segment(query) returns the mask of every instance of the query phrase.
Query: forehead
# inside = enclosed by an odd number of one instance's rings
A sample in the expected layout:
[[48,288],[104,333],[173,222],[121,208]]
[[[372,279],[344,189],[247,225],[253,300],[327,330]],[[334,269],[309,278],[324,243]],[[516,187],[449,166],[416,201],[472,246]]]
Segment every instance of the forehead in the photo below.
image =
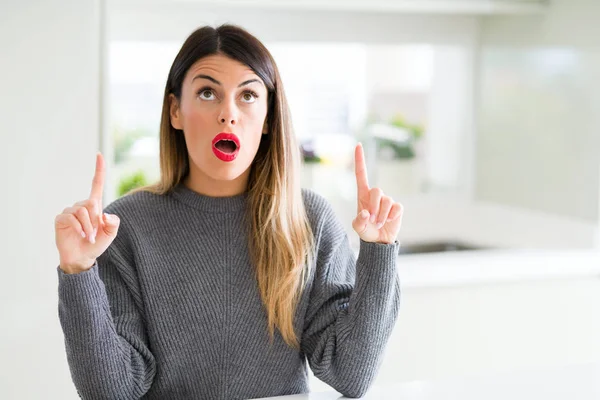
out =
[[191,80],[200,72],[209,74],[219,80],[225,80],[228,78],[237,79],[240,77],[252,77],[257,78],[257,76],[251,68],[244,64],[238,61],[223,55],[211,55],[203,58],[195,62],[189,69],[187,79]]

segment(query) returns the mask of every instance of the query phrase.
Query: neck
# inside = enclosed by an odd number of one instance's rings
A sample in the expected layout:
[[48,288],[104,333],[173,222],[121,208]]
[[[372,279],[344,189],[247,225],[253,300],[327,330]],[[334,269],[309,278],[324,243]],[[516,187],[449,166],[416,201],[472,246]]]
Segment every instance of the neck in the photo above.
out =
[[230,197],[242,194],[246,191],[248,182],[250,168],[236,178],[231,180],[217,180],[193,168],[190,168],[190,172],[183,182],[184,185],[195,192],[211,197]]

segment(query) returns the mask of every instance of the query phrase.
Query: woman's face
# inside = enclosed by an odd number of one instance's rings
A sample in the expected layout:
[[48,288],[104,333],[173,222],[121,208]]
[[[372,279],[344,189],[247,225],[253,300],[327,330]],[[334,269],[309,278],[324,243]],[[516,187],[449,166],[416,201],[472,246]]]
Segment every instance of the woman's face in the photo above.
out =
[[266,132],[267,98],[268,93],[263,81],[247,66],[224,55],[212,55],[201,59],[191,66],[183,80],[180,103],[170,94],[171,105],[170,109],[171,123],[174,128],[183,130],[190,159],[190,178],[194,186],[207,188],[221,185],[228,192],[234,183],[239,192],[245,190],[250,166],[257,152],[261,139],[261,135]]

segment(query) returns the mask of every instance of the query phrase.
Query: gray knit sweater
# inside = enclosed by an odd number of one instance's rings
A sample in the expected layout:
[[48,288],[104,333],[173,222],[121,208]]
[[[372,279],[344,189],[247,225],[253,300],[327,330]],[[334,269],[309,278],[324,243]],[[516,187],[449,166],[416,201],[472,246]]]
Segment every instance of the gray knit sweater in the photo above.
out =
[[272,347],[269,342],[265,309],[261,301],[249,257],[244,220],[247,194],[223,198],[208,197],[195,192],[181,184],[164,196],[141,192],[119,198],[104,209],[117,215],[122,221],[116,239],[90,270],[77,274],[65,274],[58,268],[59,317],[64,334],[67,357],[73,381],[80,396],[85,399],[244,399],[302,393],[308,391],[306,360],[317,377],[348,397],[361,397],[370,386],[380,366],[383,352],[398,315],[401,289],[395,265],[400,243],[386,245],[361,241],[358,258],[352,250],[345,231],[329,203],[320,195],[305,188],[302,193],[317,247],[315,266],[299,303],[294,321],[295,330],[301,340],[301,352],[287,346],[277,330]]

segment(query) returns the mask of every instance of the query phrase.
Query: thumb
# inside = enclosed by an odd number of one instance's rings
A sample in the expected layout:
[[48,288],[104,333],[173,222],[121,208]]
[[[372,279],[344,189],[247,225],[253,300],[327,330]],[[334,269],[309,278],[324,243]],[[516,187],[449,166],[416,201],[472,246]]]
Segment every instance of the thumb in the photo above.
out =
[[352,226],[353,228],[359,236],[363,234],[367,229],[369,220],[367,219],[370,215],[368,211],[369,210],[362,210],[354,220],[353,219]]
[[103,221],[104,223],[102,228],[107,236],[112,237],[116,236],[120,224],[120,220],[118,216],[113,214],[103,213]]

